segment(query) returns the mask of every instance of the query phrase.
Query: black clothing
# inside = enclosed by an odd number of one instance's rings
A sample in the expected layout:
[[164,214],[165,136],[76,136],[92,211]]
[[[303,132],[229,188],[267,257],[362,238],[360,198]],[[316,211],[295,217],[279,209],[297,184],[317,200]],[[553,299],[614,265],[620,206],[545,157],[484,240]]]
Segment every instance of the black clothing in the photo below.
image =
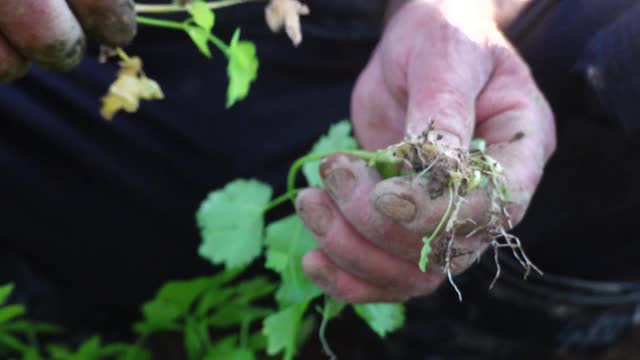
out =
[[[287,166],[335,121],[348,117],[350,93],[356,76],[364,66],[380,32],[383,9],[382,1],[310,1],[314,14],[305,21],[303,44],[295,50],[283,35],[272,36],[263,24],[261,4],[220,11],[216,31],[227,39],[236,25],[243,27],[243,37],[256,41],[261,71],[249,97],[230,110],[224,110],[225,72],[223,58],[203,59],[183,33],[143,27],[129,52],[143,57],[146,73],[162,84],[167,100],[144,104],[136,115],[120,115],[110,124],[98,117],[99,99],[113,79],[115,66],[96,64],[95,51],[75,70],[67,74],[46,73],[36,69],[26,78],[14,84],[0,86],[0,164],[4,171],[0,179],[0,195],[4,211],[0,219],[1,238],[0,282],[15,280],[21,297],[39,317],[73,327],[120,329],[138,316],[137,308],[164,281],[213,271],[211,266],[197,256],[198,235],[193,215],[206,193],[237,177],[256,177],[283,188]],[[640,279],[635,215],[640,211],[640,169],[632,164],[640,158],[640,136],[632,130],[640,124],[638,48],[638,8],[634,1],[611,0],[605,1],[558,0],[531,25],[514,27],[514,39],[557,114],[559,146],[523,224],[517,230],[531,259],[547,272],[589,279],[615,281]],[[427,345],[413,349],[428,353],[445,333],[459,339],[460,328],[479,329],[473,335],[495,338],[500,349],[521,349],[542,332],[510,332],[509,318],[524,308],[540,308],[537,303],[520,304],[513,296],[500,297],[522,283],[503,280],[488,294],[485,272],[479,266],[460,278],[466,302],[458,305],[446,283],[436,296],[414,302],[406,337]],[[611,298],[629,293],[626,303],[611,301],[587,315],[623,306],[625,316],[606,343],[615,340],[631,322],[628,309],[638,302],[632,283],[604,293]],[[566,346],[555,323],[541,321],[551,349]],[[573,297],[541,296],[552,302],[573,306]],[[583,340],[567,334],[573,348]],[[492,328],[483,328],[490,313]],[[473,349],[477,354],[496,350]],[[443,321],[430,321],[439,313]],[[563,287],[537,284],[547,289]],[[458,342],[450,348],[465,349]],[[395,354],[403,354],[399,344]]]
[[242,37],[256,41],[261,70],[248,98],[229,110],[225,110],[226,62],[219,54],[208,60],[201,56],[185,34],[168,30],[142,27],[129,53],[142,56],[147,75],[159,81],[167,98],[161,102],[143,103],[137,115],[120,114],[109,124],[99,117],[100,99],[115,76],[116,66],[97,64],[95,48],[78,68],[66,74],[48,73],[35,68],[26,78],[10,85],[0,85],[0,164],[4,172],[0,179],[0,195],[4,211],[0,219],[2,246],[0,271],[0,282],[15,281],[19,292],[24,287],[30,310],[51,315],[55,297],[61,300],[54,306],[62,311],[48,320],[73,326],[127,326],[138,317],[139,306],[166,280],[191,277],[216,270],[196,254],[200,239],[193,214],[209,191],[221,187],[235,177],[256,178],[274,184],[281,193],[288,167],[299,154],[305,153],[330,124],[348,117],[350,92],[359,69],[363,68],[375,41],[314,37],[314,31],[305,32],[305,42],[295,49],[284,35],[272,35],[263,22],[263,3],[243,6],[253,11],[235,14],[220,11],[216,33],[228,40],[235,26],[243,28]]

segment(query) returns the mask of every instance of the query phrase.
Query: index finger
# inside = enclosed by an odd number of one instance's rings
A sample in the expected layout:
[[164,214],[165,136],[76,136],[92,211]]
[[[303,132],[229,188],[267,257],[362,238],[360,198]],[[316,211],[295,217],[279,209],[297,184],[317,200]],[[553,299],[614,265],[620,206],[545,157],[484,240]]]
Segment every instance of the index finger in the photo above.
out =
[[89,37],[105,45],[116,46],[122,46],[127,44],[132,40],[136,33],[137,25],[134,4],[132,0],[67,0],[72,9],[78,18],[83,28]]
[[64,0],[1,0],[0,5],[0,31],[9,42],[22,56],[33,61],[38,65],[44,68],[58,70],[68,70],[79,63],[84,53],[85,41],[83,32],[78,22]]

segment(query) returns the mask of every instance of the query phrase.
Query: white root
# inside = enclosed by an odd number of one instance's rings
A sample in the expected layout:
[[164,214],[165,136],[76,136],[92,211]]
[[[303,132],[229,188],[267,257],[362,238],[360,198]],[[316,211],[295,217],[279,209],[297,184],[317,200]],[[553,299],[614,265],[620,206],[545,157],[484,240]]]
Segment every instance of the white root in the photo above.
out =
[[[514,228],[513,222],[508,210],[509,198],[506,179],[501,165],[484,151],[476,151],[470,152],[464,149],[457,149],[438,142],[438,138],[432,133],[434,126],[433,121],[428,130],[420,134],[408,135],[403,143],[388,147],[394,154],[413,169],[419,169],[418,178],[430,173],[444,176],[432,177],[436,185],[440,184],[444,188],[448,185],[450,193],[450,201],[454,202],[452,210],[450,205],[443,219],[446,223],[440,234],[432,234],[431,238],[448,239],[443,271],[447,276],[460,301],[462,301],[462,293],[454,282],[452,268],[453,244],[456,231],[464,224],[471,223],[476,227],[464,237],[469,238],[482,231],[492,238],[491,243],[494,250],[494,259],[497,270],[489,288],[493,288],[501,273],[501,267],[499,261],[499,248],[510,248],[513,255],[524,269],[524,280],[534,271],[544,274],[527,256],[519,238],[506,232]],[[487,182],[491,186],[487,189],[490,198],[489,219],[486,223],[478,224],[471,219],[458,219],[462,205],[468,201],[465,197],[468,193],[483,187]],[[478,181],[478,173],[485,178]]]

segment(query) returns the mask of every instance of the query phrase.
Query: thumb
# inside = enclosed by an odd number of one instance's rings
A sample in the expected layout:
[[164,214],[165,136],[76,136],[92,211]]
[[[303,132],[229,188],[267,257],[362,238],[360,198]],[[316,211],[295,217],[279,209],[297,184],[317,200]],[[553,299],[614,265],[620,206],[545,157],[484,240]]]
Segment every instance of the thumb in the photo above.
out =
[[433,123],[435,128],[434,135],[453,146],[466,147],[472,139],[475,125],[475,107],[476,99],[488,81],[494,66],[492,57],[485,44],[470,38],[461,30],[442,19],[445,23],[434,27],[436,31],[430,31],[419,41],[415,43],[407,62],[406,73],[406,81],[407,107],[406,128],[407,135],[414,136],[423,132]]

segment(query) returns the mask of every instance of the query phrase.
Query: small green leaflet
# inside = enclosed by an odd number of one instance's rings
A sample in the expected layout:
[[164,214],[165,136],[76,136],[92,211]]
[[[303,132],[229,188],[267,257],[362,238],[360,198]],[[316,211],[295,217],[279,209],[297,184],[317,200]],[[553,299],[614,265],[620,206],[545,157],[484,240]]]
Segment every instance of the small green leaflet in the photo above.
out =
[[[97,360],[106,359],[129,360],[149,360],[151,357],[147,351],[137,345],[122,343],[115,343],[102,346],[100,336],[93,336],[82,343],[75,352],[64,346],[55,344],[51,344],[46,347],[49,354],[53,360]],[[39,359],[38,357],[33,359]]]
[[233,335],[223,339],[213,344],[204,360],[255,360],[255,353],[250,349],[238,347],[237,344],[237,336]]
[[472,140],[469,146],[469,150],[473,152],[477,152],[484,153],[486,152],[487,145],[485,140],[481,138],[477,138]]
[[293,214],[279,221],[271,223],[267,228],[265,243],[266,247],[266,267],[281,274],[281,284],[276,296],[278,303],[282,307],[308,301],[320,295],[321,291],[305,275],[301,264],[303,256],[310,250],[317,248],[317,244],[298,216]]
[[262,332],[268,339],[267,353],[272,356],[284,351],[283,360],[291,360],[295,356],[299,334],[299,329],[302,322],[303,315],[308,305],[306,302],[291,306],[269,316],[264,320]]
[[227,72],[229,80],[227,91],[227,98],[226,107],[229,108],[234,105],[237,101],[244,99],[248,94],[251,83],[257,78],[257,73],[259,66],[259,62],[256,56],[256,47],[252,42],[239,40],[240,36],[240,29],[236,29],[233,36],[227,52],[228,61]]
[[209,46],[210,34],[215,22],[215,14],[203,0],[196,0],[187,6],[188,11],[192,17],[189,22],[185,24],[184,28],[187,33],[203,55],[209,59],[212,55]]
[[405,321],[404,310],[405,312],[404,306],[400,304],[382,303],[377,303],[371,304],[354,305],[353,307],[356,313],[367,322],[371,329],[381,337],[385,337],[387,333],[393,332],[403,326]]
[[160,324],[171,324],[186,314],[196,298],[211,286],[212,280],[208,278],[197,278],[189,281],[174,281],[166,283],[158,292],[155,298],[151,301],[144,304],[142,309],[145,316],[149,321]]
[[195,308],[196,314],[205,315],[212,307],[216,306],[230,296],[221,285],[234,279],[240,272],[234,269],[233,271],[227,271],[211,276],[182,281],[171,281],[162,286],[153,299],[145,303],[141,308],[144,315],[144,320],[135,324],[133,329],[140,334],[147,334],[159,331],[181,329],[179,321],[189,314],[191,309]]
[[249,264],[261,254],[264,225],[263,213],[271,198],[272,191],[270,186],[255,180],[235,180],[224,187],[224,189],[212,192],[202,204],[197,213],[197,222],[201,230],[202,242],[199,249],[199,254],[214,264],[223,264],[228,268],[242,267]]
[[187,10],[191,15],[194,22],[200,27],[208,32],[212,31],[215,21],[215,15],[213,11],[208,7],[207,3],[201,0],[196,0],[187,6]]
[[29,347],[25,344],[17,337],[11,334],[4,333],[0,333],[0,347],[5,347],[15,351],[23,353],[28,351]]
[[105,358],[109,359],[126,360],[151,360],[151,354],[146,350],[139,346],[134,344],[118,343],[114,343],[106,345],[102,348],[100,360]]
[[426,265],[427,267],[429,261],[428,257],[432,250],[430,245],[431,239],[428,237],[424,236],[422,239],[423,243],[423,246],[421,250],[421,255],[419,263],[419,267],[422,272],[426,271]]
[[[357,143],[351,134],[351,125],[349,120],[343,120],[331,126],[327,135],[323,135],[314,145],[310,154],[317,154],[347,150],[357,149]],[[319,171],[320,165],[320,161],[314,161],[304,165],[302,170],[310,186],[322,186],[323,184]]]
[[9,283],[0,287],[0,305],[6,303],[14,288],[14,283]]
[[0,325],[14,319],[17,317],[24,315],[26,311],[24,305],[14,304],[0,307]]
[[210,50],[208,40],[209,42],[209,32],[202,28],[196,26],[188,25],[185,28],[185,30],[191,39],[203,55],[208,58],[211,58],[212,55]]
[[98,360],[101,356],[101,341],[99,336],[93,336],[81,344],[75,353],[63,346],[57,345],[51,345],[47,346],[47,350],[54,360]]
[[59,333],[63,330],[59,327],[45,323],[18,320],[7,323],[0,326],[0,331],[6,331],[16,333],[26,334],[35,333]]

